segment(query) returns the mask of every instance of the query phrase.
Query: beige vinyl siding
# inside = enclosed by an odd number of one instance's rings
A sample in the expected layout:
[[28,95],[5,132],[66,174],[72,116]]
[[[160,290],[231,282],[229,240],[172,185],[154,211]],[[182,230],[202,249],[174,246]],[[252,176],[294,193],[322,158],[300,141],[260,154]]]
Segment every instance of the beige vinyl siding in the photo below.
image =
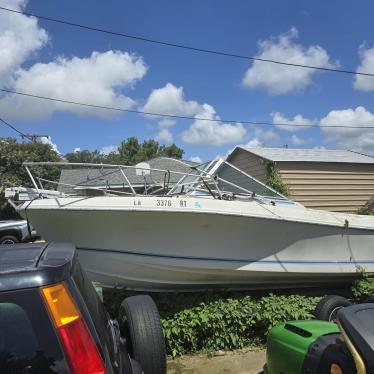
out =
[[289,187],[291,198],[308,207],[334,211],[355,212],[367,202],[370,197],[374,195],[374,164],[358,164],[336,163],[312,162],[278,162],[277,165],[283,180]]
[[[283,181],[289,186],[290,194],[290,198],[301,203],[307,207],[333,211],[350,212],[354,213],[366,203],[374,193],[374,164],[345,163],[331,162],[318,162],[285,161],[276,163]],[[238,148],[229,156],[228,161],[237,167],[261,181],[266,182],[266,173],[264,161],[261,157],[242,149]],[[227,170],[226,174],[224,178],[229,180],[236,177]]]
[[[227,161],[234,165],[243,171],[249,174],[263,183],[267,182],[266,181],[266,173],[264,161],[259,157],[241,149],[237,149],[233,154],[231,154]],[[222,177],[229,180],[235,184],[235,181],[225,177],[231,177],[228,171],[227,175]],[[231,172],[232,174],[236,173]]]

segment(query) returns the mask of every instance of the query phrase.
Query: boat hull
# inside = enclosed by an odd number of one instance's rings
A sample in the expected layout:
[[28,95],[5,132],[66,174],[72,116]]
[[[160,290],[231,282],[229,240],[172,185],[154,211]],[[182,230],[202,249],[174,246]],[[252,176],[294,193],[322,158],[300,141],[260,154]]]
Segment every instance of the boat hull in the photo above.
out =
[[[235,288],[262,288],[315,286],[347,282],[357,275],[357,266],[362,266],[368,271],[374,271],[373,230],[362,227],[351,227],[339,216],[330,217],[336,224],[320,224],[317,219],[312,221],[296,219],[292,221],[265,209],[262,215],[257,212],[251,213],[250,204],[246,203],[245,208],[240,215],[224,210],[231,202],[209,202],[209,209],[204,210],[200,208],[183,210],[173,207],[157,206],[147,207],[145,203],[134,209],[136,199],[124,198],[116,203],[112,200],[112,209],[105,208],[88,201],[64,205],[58,204],[47,208],[43,202],[28,207],[26,216],[47,241],[71,241],[77,246],[81,262],[91,277],[107,286],[160,290],[172,289]],[[306,217],[309,210],[304,210]],[[194,207],[199,206],[190,201]]]

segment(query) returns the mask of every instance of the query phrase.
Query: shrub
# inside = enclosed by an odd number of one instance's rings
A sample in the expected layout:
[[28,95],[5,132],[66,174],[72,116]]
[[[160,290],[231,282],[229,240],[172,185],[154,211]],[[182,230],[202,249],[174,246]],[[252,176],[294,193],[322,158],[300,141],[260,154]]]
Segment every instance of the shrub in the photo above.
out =
[[162,320],[168,351],[173,356],[204,350],[208,351],[227,350],[241,348],[246,346],[264,344],[267,332],[276,324],[290,320],[305,319],[312,319],[312,311],[320,298],[294,295],[288,296],[278,296],[271,294],[270,295],[258,298],[249,296],[233,299],[221,299],[208,303],[201,302],[198,306],[183,310],[168,318]]
[[360,278],[354,281],[352,285],[351,289],[353,296],[357,299],[364,299],[365,297],[372,296],[374,295],[374,280],[373,273],[367,273],[363,267],[357,266],[357,270],[360,274]]
[[287,184],[283,181],[276,165],[275,162],[270,161],[266,161],[265,165],[266,171],[266,184],[273,189],[278,192],[287,197],[289,196],[289,190]]

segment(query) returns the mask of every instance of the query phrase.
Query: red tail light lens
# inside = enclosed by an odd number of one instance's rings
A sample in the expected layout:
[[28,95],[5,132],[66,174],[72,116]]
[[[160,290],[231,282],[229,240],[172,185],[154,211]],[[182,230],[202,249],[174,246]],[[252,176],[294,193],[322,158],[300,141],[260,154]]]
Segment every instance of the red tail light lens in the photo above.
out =
[[81,318],[77,320],[61,327],[58,330],[61,340],[65,349],[66,354],[72,370],[74,374],[105,374],[105,369],[96,346],[83,320]]
[[47,305],[50,314],[53,320],[66,354],[72,373],[73,374],[106,374],[105,366],[94,341],[72,298],[62,283],[49,287],[42,287],[42,294]]

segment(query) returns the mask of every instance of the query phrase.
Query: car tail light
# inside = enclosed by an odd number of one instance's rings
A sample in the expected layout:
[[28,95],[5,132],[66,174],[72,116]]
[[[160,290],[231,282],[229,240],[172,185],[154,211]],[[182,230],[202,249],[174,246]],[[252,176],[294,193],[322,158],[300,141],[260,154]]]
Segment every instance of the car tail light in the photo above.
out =
[[73,300],[63,283],[41,288],[42,294],[47,305],[50,314],[53,320],[66,354],[71,370],[73,374],[105,374],[106,370],[101,356],[84,320],[82,318]]

